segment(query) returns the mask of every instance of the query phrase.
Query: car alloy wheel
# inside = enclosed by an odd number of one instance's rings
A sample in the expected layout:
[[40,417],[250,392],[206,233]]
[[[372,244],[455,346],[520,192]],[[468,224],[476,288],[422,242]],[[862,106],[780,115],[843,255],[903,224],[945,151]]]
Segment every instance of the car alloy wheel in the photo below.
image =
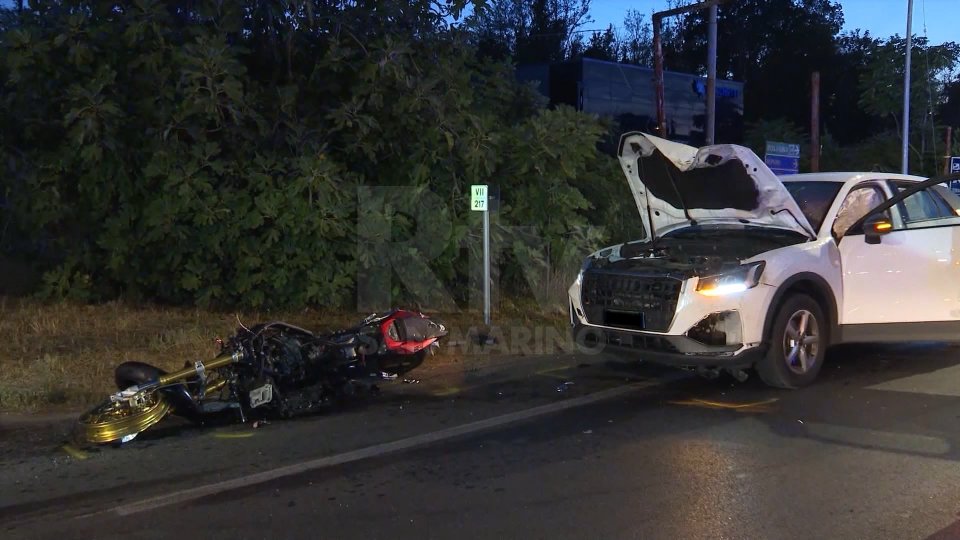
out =
[[802,375],[807,373],[816,365],[820,344],[820,334],[818,322],[814,314],[807,310],[802,309],[795,312],[788,321],[783,335],[783,355],[788,369],[795,374]]

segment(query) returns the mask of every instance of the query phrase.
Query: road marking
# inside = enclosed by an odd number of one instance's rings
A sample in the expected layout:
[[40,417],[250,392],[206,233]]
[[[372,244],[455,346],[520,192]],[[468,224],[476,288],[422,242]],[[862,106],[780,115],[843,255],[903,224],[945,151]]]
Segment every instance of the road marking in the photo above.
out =
[[766,412],[771,409],[765,406],[778,401],[778,397],[761,401],[745,403],[732,403],[712,401],[694,398],[687,400],[679,400],[669,401],[670,404],[681,405],[696,406],[710,408],[726,409],[742,411],[757,412]]
[[235,433],[218,432],[213,434],[214,438],[228,439],[250,438],[256,434],[253,432],[239,432]]
[[891,380],[865,388],[875,390],[960,397],[960,365]]
[[569,380],[572,378],[567,374],[556,373],[550,372],[544,372],[542,373],[538,372],[537,375],[554,378],[564,380]]
[[443,397],[457,394],[461,392],[461,389],[458,387],[446,387],[432,392],[431,395],[438,397]]
[[659,381],[645,381],[596,392],[590,394],[466,424],[330,456],[315,459],[237,478],[162,495],[115,507],[111,509],[83,515],[78,518],[86,518],[108,513],[123,516],[127,516],[263,483],[320,469],[366,459],[443,441],[574,408],[624,395],[646,387],[660,385]]
[[554,373],[561,371],[566,371],[571,369],[575,366],[569,365],[562,365],[564,366],[553,367],[537,371],[534,373],[538,375],[551,376],[558,376]]
[[61,447],[65,452],[76,459],[83,460],[87,459],[91,456],[89,454],[83,451],[68,443]]

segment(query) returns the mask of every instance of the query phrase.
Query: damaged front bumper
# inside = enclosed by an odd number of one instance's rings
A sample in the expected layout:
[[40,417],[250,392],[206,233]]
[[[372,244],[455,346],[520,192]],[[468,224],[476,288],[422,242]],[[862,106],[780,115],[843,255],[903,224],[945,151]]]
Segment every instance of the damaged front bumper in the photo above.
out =
[[701,367],[739,369],[750,367],[766,353],[763,344],[751,345],[738,344],[728,345],[708,345],[684,335],[666,335],[584,325],[577,323],[572,326],[573,340],[582,350],[591,352],[614,351],[635,355],[641,360],[683,368]]
[[[684,368],[719,368],[733,370],[751,367],[766,354],[767,345],[763,335],[764,316],[774,296],[775,288],[761,283],[727,294],[705,294],[697,290],[700,280],[696,277],[678,281],[679,287],[651,289],[662,281],[656,274],[630,273],[610,274],[611,285],[605,288],[580,276],[568,290],[570,327],[577,347],[584,352],[615,351],[637,357],[642,360]],[[590,298],[583,299],[582,290],[590,290]],[[623,317],[623,313],[634,314],[633,318]]]

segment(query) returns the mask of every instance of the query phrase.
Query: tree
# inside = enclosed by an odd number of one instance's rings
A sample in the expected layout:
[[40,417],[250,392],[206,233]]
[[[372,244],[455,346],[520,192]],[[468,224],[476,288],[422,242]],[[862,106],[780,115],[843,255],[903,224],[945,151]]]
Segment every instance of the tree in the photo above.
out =
[[648,66],[653,66],[652,41],[652,27],[643,14],[635,9],[628,9],[623,22],[623,30],[618,37],[620,45],[620,52],[622,60],[627,63]]
[[585,48],[582,53],[582,57],[611,61],[615,61],[619,60],[619,49],[617,37],[611,24],[607,29],[602,32],[593,32]]
[[[927,130],[933,120],[932,116],[940,96],[947,87],[943,79],[954,71],[960,59],[960,44],[949,42],[938,45],[930,45],[927,38],[916,36],[912,38],[910,90],[911,129],[917,129],[921,135],[921,153],[925,146]],[[869,56],[866,68],[860,82],[861,98],[859,104],[864,111],[884,119],[899,132],[901,128],[903,105],[903,89],[906,49],[906,40],[897,35],[876,47]]]
[[[450,290],[464,292],[471,267],[461,253],[474,216],[460,204],[470,183],[501,183],[506,194],[499,214],[505,222],[539,227],[550,247],[541,259],[552,264],[565,248],[584,254],[598,242],[597,234],[580,234],[589,216],[602,217],[624,197],[597,201],[601,213],[583,195],[589,188],[605,194],[604,182],[623,183],[608,174],[612,160],[595,149],[605,129],[596,119],[569,109],[543,110],[533,91],[513,81],[511,65],[482,58],[458,30],[443,25],[452,3],[422,0],[359,0],[348,2],[214,1],[172,2],[148,0],[123,5],[107,0],[65,0],[39,3],[0,35],[0,193],[12,203],[14,227],[29,241],[46,248],[36,259],[48,296],[82,299],[128,298],[214,306],[348,306],[357,289],[357,274],[385,266],[379,256],[399,257],[420,276],[432,270]],[[447,234],[432,245],[379,250],[362,249],[372,238],[382,242],[440,228]],[[359,193],[380,193],[375,210],[358,205]],[[419,224],[406,212],[440,200]],[[385,200],[381,186],[404,186],[407,194]],[[409,301],[412,285],[397,287],[395,301]],[[524,273],[515,261],[507,275]]]
[[[923,173],[931,174],[937,169],[942,152],[936,150],[941,141],[935,129],[936,123],[935,114],[942,99],[948,97],[946,77],[954,72],[960,58],[960,47],[954,41],[931,46],[926,38],[914,35],[911,54],[909,146],[914,155],[910,161],[911,169]],[[860,82],[861,97],[859,103],[861,109],[881,120],[888,129],[892,128],[896,138],[902,142],[903,89],[905,68],[906,40],[896,34],[877,47],[870,56]]]
[[593,21],[589,16],[590,0],[491,0],[486,7],[474,16],[471,25],[475,30],[479,40],[487,52],[495,56],[508,51],[515,61],[520,64],[564,61],[570,57],[578,39],[577,32],[582,26]]
[[843,145],[853,144],[870,137],[884,129],[885,122],[860,107],[861,91],[861,79],[865,76],[866,66],[882,41],[872,36],[868,32],[862,33],[858,29],[838,36],[836,55],[832,61],[821,67],[821,125],[825,132],[829,131],[837,143]]
[[[938,106],[938,112],[942,123],[946,125],[954,127],[955,129],[960,128],[960,77],[959,77],[945,84],[942,95],[942,99]],[[956,136],[960,139],[960,131]]]
[[[768,118],[784,118],[797,125],[808,125],[809,115],[810,75],[812,71],[827,69],[836,56],[834,37],[842,27],[843,17],[840,5],[828,0],[742,0],[724,3],[718,10],[718,44],[717,71],[718,77],[742,81],[746,84],[744,112],[747,122]],[[698,10],[679,17],[678,49],[665,52],[667,68],[706,75],[708,10]],[[832,90],[832,79],[825,76],[821,92],[828,95]]]

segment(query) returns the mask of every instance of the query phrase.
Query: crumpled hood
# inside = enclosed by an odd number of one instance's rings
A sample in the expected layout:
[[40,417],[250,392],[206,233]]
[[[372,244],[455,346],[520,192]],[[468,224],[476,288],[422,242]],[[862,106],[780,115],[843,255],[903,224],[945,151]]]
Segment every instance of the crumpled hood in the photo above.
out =
[[794,199],[776,176],[751,149],[738,145],[720,144],[698,148],[637,132],[622,135],[618,154],[622,170],[626,176],[649,238],[651,228],[657,237],[677,228],[689,226],[691,219],[699,223],[740,223],[789,229],[814,239],[816,235]]

